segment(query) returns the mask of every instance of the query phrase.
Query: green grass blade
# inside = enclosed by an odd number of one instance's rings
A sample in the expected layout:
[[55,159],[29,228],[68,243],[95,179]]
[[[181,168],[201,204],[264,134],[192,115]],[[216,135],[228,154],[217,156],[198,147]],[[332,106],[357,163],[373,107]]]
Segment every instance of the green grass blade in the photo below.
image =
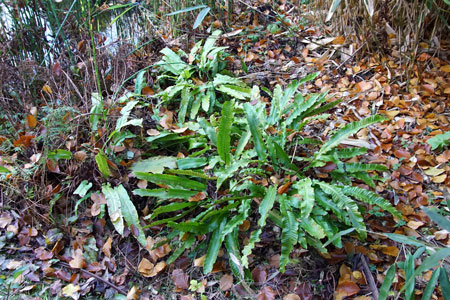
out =
[[199,14],[198,14],[193,26],[193,29],[195,29],[200,26],[206,16],[210,10],[210,8],[208,7],[206,7],[202,9]]
[[450,221],[445,217],[439,214],[434,210],[429,208],[424,207],[423,209],[428,216],[429,217],[443,229],[448,230],[446,231],[450,232]]
[[199,5],[191,7],[190,7],[179,10],[166,14],[166,16],[170,16],[179,14],[192,11],[194,10],[207,8],[209,6],[205,5]]
[[437,282],[439,278],[439,275],[441,271],[441,268],[435,269],[424,291],[422,296],[422,300],[430,300],[433,293],[436,287]]
[[378,300],[386,300],[389,295],[389,291],[392,284],[394,280],[396,268],[396,264],[394,264],[390,266],[390,267],[387,271],[382,285],[380,288]]

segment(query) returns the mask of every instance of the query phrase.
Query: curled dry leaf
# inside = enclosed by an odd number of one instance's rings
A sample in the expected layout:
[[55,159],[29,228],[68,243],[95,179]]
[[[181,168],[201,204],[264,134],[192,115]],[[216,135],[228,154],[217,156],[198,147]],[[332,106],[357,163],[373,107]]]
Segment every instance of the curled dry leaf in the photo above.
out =
[[139,264],[138,267],[138,271],[145,277],[150,277],[150,276],[152,273],[155,265],[148,260],[149,259],[143,258]]
[[112,238],[110,237],[109,236],[107,240],[104,244],[102,248],[102,250],[106,257],[110,258],[111,256],[111,252]]
[[83,251],[80,249],[76,249],[74,252],[73,258],[69,263],[72,268],[83,268],[85,264],[84,258],[83,255]]
[[200,257],[195,259],[194,262],[194,266],[197,267],[203,267],[206,256],[207,255],[204,255]]
[[85,151],[78,151],[73,154],[74,159],[78,162],[80,162],[80,163],[85,161],[87,157],[87,155]]
[[274,300],[276,296],[276,294],[273,289],[269,286],[264,286],[266,287],[263,287],[257,297],[257,300]]
[[300,300],[301,298],[296,294],[288,294],[282,298],[284,299],[282,300]]
[[138,300],[139,298],[140,290],[135,286],[133,286],[129,291],[127,294],[127,295],[126,299],[129,300]]
[[222,291],[226,291],[231,289],[233,285],[233,276],[232,276],[228,274],[224,274],[221,279],[219,284]]

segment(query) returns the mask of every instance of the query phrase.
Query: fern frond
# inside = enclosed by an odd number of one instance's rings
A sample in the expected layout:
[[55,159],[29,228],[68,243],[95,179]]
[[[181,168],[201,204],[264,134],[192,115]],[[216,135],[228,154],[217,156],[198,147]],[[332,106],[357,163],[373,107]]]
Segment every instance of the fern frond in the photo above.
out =
[[323,182],[315,180],[315,184],[319,185],[321,189],[332,197],[332,200],[336,203],[337,207],[341,209],[345,209],[347,214],[350,219],[351,224],[355,227],[358,233],[362,239],[365,239],[367,235],[364,220],[355,201],[343,193],[343,188]]
[[344,167],[345,171],[352,173],[357,172],[377,171],[387,171],[387,167],[383,165],[377,164],[354,163],[353,163],[346,163]]
[[392,206],[392,204],[385,199],[379,196],[375,193],[371,191],[358,187],[353,187],[347,186],[342,189],[345,195],[351,196],[365,203],[378,206],[384,210],[389,212],[393,215],[399,218],[402,217],[401,213]]
[[280,195],[279,200],[280,201],[281,215],[283,222],[281,241],[281,244],[280,270],[283,274],[286,266],[289,261],[289,257],[292,250],[294,246],[297,242],[298,234],[298,228],[299,224],[296,219],[294,214],[289,206],[286,195]]
[[353,122],[348,124],[341,129],[337,132],[322,146],[317,155],[315,159],[320,159],[321,155],[325,154],[338,145],[341,141],[349,136],[358,132],[359,130],[372,124],[384,121],[386,118],[382,116],[372,116],[362,120]]
[[242,262],[243,266],[248,267],[248,257],[251,253],[253,248],[254,248],[256,243],[260,241],[260,235],[264,226],[265,226],[267,217],[268,217],[268,213],[272,208],[274,204],[276,197],[276,186],[271,186],[267,191],[266,195],[261,202],[259,206],[259,211],[260,217],[258,220],[258,229],[252,232],[248,244],[244,248],[242,252]]

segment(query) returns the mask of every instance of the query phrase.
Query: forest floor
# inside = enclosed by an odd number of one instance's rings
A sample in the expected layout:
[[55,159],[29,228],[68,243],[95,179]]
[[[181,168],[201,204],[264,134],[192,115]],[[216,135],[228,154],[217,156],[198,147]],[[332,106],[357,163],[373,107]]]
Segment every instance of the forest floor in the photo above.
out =
[[[285,86],[294,80],[319,70],[320,75],[300,88],[303,94],[327,92],[335,99],[343,99],[327,120],[309,128],[306,135],[323,137],[342,123],[359,120],[372,115],[385,115],[389,120],[361,130],[343,144],[367,148],[369,152],[352,162],[378,163],[387,167],[389,171],[376,186],[376,192],[392,203],[402,214],[401,220],[377,211],[369,211],[363,216],[370,234],[364,242],[352,236],[343,237],[343,248],[330,247],[328,253],[320,253],[312,248],[295,247],[291,255],[292,261],[283,274],[278,270],[280,262],[279,228],[270,222],[265,228],[250,259],[251,284],[242,284],[233,277],[223,250],[219,250],[219,258],[210,274],[203,275],[201,258],[193,256],[188,250],[170,266],[163,261],[173,251],[168,244],[152,249],[153,239],[145,249],[133,239],[128,229],[122,238],[106,219],[93,217],[96,201],[83,203],[78,210],[78,220],[74,223],[66,222],[73,214],[73,204],[59,203],[54,210],[66,209],[66,219],[57,226],[48,222],[50,214],[42,214],[42,223],[34,216],[14,208],[5,197],[6,184],[2,185],[1,200],[3,207],[0,217],[0,263],[3,299],[233,299],[243,297],[262,299],[372,299],[385,279],[387,269],[395,262],[404,260],[414,247],[387,238],[379,233],[395,233],[444,247],[450,245],[449,233],[432,223],[421,207],[435,206],[448,215],[450,176],[450,152],[448,138],[432,149],[428,139],[450,131],[450,62],[443,54],[450,52],[449,41],[441,41],[440,51],[434,53],[427,43],[419,44],[419,53],[414,62],[406,61],[394,39],[388,41],[384,53],[359,55],[364,46],[312,25],[301,25],[301,20],[279,7],[277,12],[287,16],[291,23],[274,22],[271,9],[252,12],[244,7],[227,31],[217,41],[230,55],[227,59],[229,69],[250,86],[256,84],[272,90],[276,84]],[[20,129],[29,133],[14,141],[18,147],[29,148],[22,157],[23,168],[31,168],[38,159],[29,138],[44,121],[30,115]],[[415,294],[420,297],[433,272],[429,269],[416,283]],[[397,269],[392,291],[399,291],[405,283],[405,272]],[[183,48],[189,50],[183,37],[165,41],[172,49]],[[70,165],[48,165],[45,172],[59,174],[66,172]],[[9,168],[14,153],[0,153],[0,166]],[[333,166],[319,168],[319,176],[326,179]],[[250,230],[245,221],[239,228],[241,236],[249,235]],[[50,195],[61,187],[56,182],[45,187]],[[436,288],[432,299],[442,299],[441,288]],[[84,172],[96,166],[92,159],[90,164],[76,172]],[[155,226],[150,229],[156,237],[163,228]],[[210,22],[212,27],[226,27],[220,21]],[[160,53],[146,53],[155,62]],[[141,58],[133,55],[128,62],[134,63]],[[96,179],[92,177],[91,182],[102,180],[99,171]],[[150,96],[153,92],[150,86],[145,90]],[[149,209],[145,204],[139,213]],[[0,136],[0,143],[9,138]],[[31,184],[41,185],[40,180]],[[77,152],[80,157],[87,153]],[[131,90],[135,83],[129,82]]]

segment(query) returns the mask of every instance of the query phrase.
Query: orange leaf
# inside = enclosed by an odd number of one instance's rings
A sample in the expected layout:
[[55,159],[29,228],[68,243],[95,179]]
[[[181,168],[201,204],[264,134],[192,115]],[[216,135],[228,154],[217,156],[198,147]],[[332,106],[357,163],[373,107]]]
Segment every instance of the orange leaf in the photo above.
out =
[[27,118],[27,123],[30,128],[32,128],[36,127],[37,123],[37,122],[36,118],[32,115],[28,115]]
[[283,194],[287,192],[289,188],[292,183],[291,181],[289,182],[288,182],[285,184],[279,187],[277,191],[278,194]]
[[383,249],[382,250],[383,253],[390,256],[397,257],[399,253],[400,250],[397,247],[393,246],[389,246]]
[[45,84],[42,88],[42,91],[50,95],[52,94],[52,90],[49,85]]
[[341,36],[339,36],[335,38],[332,42],[332,44],[336,45],[340,45],[344,43],[345,41],[345,37]]
[[13,143],[15,147],[28,147],[31,145],[31,141],[36,137],[32,135],[22,135],[18,138],[20,139],[15,140]]
[[341,282],[336,289],[335,294],[335,300],[342,299],[345,297],[351,296],[357,294],[360,290],[359,286],[355,283],[350,281],[343,281],[345,282]]

